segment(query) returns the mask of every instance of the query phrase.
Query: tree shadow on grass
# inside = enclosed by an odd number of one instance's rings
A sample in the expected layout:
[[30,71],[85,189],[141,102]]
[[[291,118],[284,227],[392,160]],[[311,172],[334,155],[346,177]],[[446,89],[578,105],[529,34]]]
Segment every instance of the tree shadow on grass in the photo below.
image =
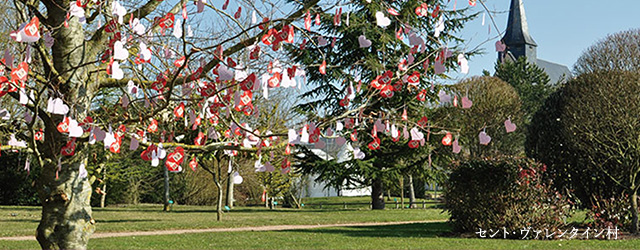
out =
[[0,222],[38,222],[41,220],[37,219],[0,219]]
[[96,220],[97,223],[118,223],[135,222],[143,222],[158,221],[162,221],[158,219],[121,219],[119,220]]
[[285,230],[291,232],[318,233],[335,234],[339,234],[352,237],[369,237],[380,238],[393,237],[420,238],[429,237],[427,238],[442,237],[447,237],[445,235],[451,232],[451,227],[445,222],[433,222],[429,223],[418,223],[399,225],[364,226],[328,228],[308,229]]

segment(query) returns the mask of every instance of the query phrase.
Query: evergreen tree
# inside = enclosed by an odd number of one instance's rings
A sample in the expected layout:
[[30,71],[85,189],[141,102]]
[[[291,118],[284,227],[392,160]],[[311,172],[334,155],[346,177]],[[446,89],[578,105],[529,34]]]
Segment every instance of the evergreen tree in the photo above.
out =
[[525,57],[521,57],[514,61],[506,61],[495,64],[495,76],[510,84],[517,91],[522,103],[522,109],[524,113],[524,119],[527,124],[531,121],[534,113],[543,105],[545,101],[555,89],[555,83],[551,83],[549,77],[544,71],[543,69],[532,63],[527,62]]
[[[464,54],[458,47],[447,47],[462,41],[453,34],[476,15],[465,15],[467,9],[445,10],[446,0],[426,1],[409,0],[405,1],[356,1],[335,8],[335,15],[332,10],[319,14],[320,25],[304,47],[285,46],[294,61],[308,66],[307,75],[311,89],[300,96],[304,103],[296,107],[311,120],[320,121],[317,127],[333,126],[336,121],[347,126],[334,137],[349,138],[357,133],[347,146],[355,148],[356,160],[344,161],[337,159],[326,161],[304,148],[299,167],[306,173],[315,173],[319,175],[318,180],[329,181],[332,187],[349,184],[367,185],[372,187],[372,209],[384,209],[382,179],[396,177],[408,167],[424,167],[429,158],[431,133],[444,134],[446,129],[430,127],[427,116],[428,108],[436,105],[435,97],[438,89],[434,84],[438,77],[445,77],[445,69],[457,68],[456,59],[459,55],[467,57],[475,53]],[[308,20],[316,14],[307,12]],[[364,159],[358,150],[364,153]]]

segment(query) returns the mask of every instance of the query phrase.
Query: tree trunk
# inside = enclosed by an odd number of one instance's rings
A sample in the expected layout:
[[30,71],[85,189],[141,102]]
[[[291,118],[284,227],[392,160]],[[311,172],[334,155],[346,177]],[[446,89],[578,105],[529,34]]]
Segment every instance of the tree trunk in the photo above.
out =
[[401,175],[399,182],[400,181],[401,197],[401,208],[404,208],[404,179]]
[[637,191],[634,191],[632,195],[631,194],[632,214],[632,227],[631,229],[633,234],[639,234],[639,226],[638,213],[638,198]]
[[[103,172],[103,176],[102,180],[103,180],[102,192],[101,196],[100,207],[103,208],[105,207],[106,196],[107,192],[106,173],[106,165],[104,165],[102,170]],[[108,157],[107,158],[108,160]]]
[[170,211],[170,192],[169,187],[170,189],[169,182],[169,173],[167,168],[163,166],[164,170],[164,206],[163,211]]
[[217,221],[221,221],[223,209],[222,207],[223,203],[223,192],[222,187],[219,181],[216,181],[215,183],[218,191],[217,204],[217,209],[216,207],[217,215]]
[[44,249],[86,249],[90,235],[95,231],[95,222],[92,217],[92,212],[90,204],[90,199],[92,188],[87,178],[83,178],[79,177],[79,169],[81,164],[86,163],[86,155],[79,155],[68,158],[71,162],[66,164],[62,164],[58,179],[56,179],[57,164],[46,164],[39,179],[39,193],[42,204],[42,215],[40,223],[37,229],[37,233],[36,237],[40,245]]
[[226,207],[227,205],[230,209],[233,208],[234,196],[234,188],[233,177],[232,173],[228,173],[227,185],[226,196]]
[[102,187],[102,191],[100,203],[100,207],[103,208],[105,207],[106,195],[107,190],[107,186],[106,182],[105,182]]
[[413,179],[412,175],[408,175],[409,179],[408,178],[409,184],[410,204],[410,208],[415,208],[416,206],[416,197],[414,187]]
[[384,196],[383,191],[383,184],[382,179],[378,177],[378,178],[374,179],[372,185],[371,197],[372,201],[372,209],[376,210],[380,210],[385,208]]

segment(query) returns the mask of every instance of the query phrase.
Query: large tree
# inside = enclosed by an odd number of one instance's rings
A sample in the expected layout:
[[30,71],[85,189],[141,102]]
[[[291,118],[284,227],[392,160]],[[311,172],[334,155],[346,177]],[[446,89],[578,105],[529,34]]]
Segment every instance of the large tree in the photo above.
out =
[[[637,94],[640,90],[640,75],[636,72],[612,71],[600,71],[600,72],[584,74],[569,82],[559,91],[560,98],[556,98],[557,112],[555,116],[542,117],[537,114],[534,123],[541,121],[552,126],[539,127],[532,131],[532,137],[535,130],[538,139],[529,142],[530,151],[536,156],[541,154],[543,162],[569,167],[568,172],[574,174],[573,183],[597,185],[609,184],[616,186],[604,188],[618,190],[629,195],[632,215],[631,231],[638,233],[638,191],[640,187],[640,164],[638,160],[640,156],[640,134],[637,128],[640,124],[640,120],[637,115],[640,110],[640,98]],[[559,176],[563,176],[566,169],[554,167]],[[560,157],[573,157],[580,160],[567,161]],[[545,135],[554,135],[555,140],[545,139]],[[601,179],[605,178],[606,182],[597,182],[595,178]],[[551,145],[551,150],[540,150]],[[561,141],[557,140],[560,135]]]
[[[435,103],[436,89],[433,82],[445,75],[446,70],[457,68],[457,59],[464,64],[471,51],[466,53],[456,46],[462,40],[454,36],[473,15],[464,15],[466,9],[444,10],[447,2],[442,0],[422,1],[405,1],[356,1],[333,9],[337,15],[319,15],[316,20],[321,24],[304,48],[288,46],[289,54],[299,63],[314,66],[308,73],[310,89],[301,96],[305,102],[297,107],[311,119],[320,121],[319,125],[332,127],[337,132],[332,139],[346,145],[355,149],[354,155],[357,160],[337,160],[321,163],[311,163],[322,158],[313,156],[308,152],[303,155],[311,157],[299,165],[304,171],[319,174],[319,180],[330,181],[335,186],[346,184],[357,184],[371,186],[372,209],[384,209],[383,179],[401,175],[402,166],[412,165],[408,160],[423,161],[428,159],[431,134],[445,133],[443,128],[434,128],[430,124],[424,110]],[[412,157],[418,153],[422,157]]]
[[634,29],[612,34],[600,40],[585,50],[579,58],[574,66],[574,70],[577,75],[581,74],[600,71],[640,71],[640,61],[636,59],[640,57],[640,44],[636,41],[640,40],[640,29]]
[[[83,249],[96,227],[89,203],[92,191],[86,169],[93,153],[88,144],[97,142],[113,153],[139,146],[145,149],[142,158],[174,170],[196,160],[188,154],[226,150],[258,152],[256,146],[285,131],[281,123],[265,126],[273,134],[251,130],[250,117],[261,108],[251,104],[253,87],[261,83],[250,75],[266,72],[267,55],[278,49],[264,46],[265,41],[293,42],[277,34],[292,34],[293,30],[282,29],[286,24],[297,21],[309,9],[322,13],[317,0],[279,5],[243,1],[214,6],[198,0],[195,5],[186,1],[119,1],[14,0],[12,13],[22,26],[12,25],[14,42],[3,55],[2,68],[7,77],[0,78],[1,94],[20,101],[24,105],[16,114],[23,118],[13,129],[17,139],[2,148],[23,148],[24,142],[42,169],[37,186],[42,206],[42,217],[37,232],[37,239],[43,248]],[[260,46],[264,53],[256,53]],[[268,39],[260,41],[266,33]]]
[[[504,155],[519,155],[523,153],[524,132],[522,134],[522,115],[520,98],[514,88],[507,83],[496,77],[483,76],[485,77],[475,77],[464,80],[450,87],[451,95],[460,100],[466,97],[473,101],[469,109],[462,107],[462,103],[454,106],[453,103],[447,103],[435,111],[433,116],[435,124],[444,127],[457,127],[457,131],[452,131],[452,135],[461,147],[460,153],[461,157],[484,157]],[[450,147],[438,146],[438,153],[444,155],[453,155]],[[481,144],[479,134],[484,132],[492,139],[485,145]],[[504,125],[507,121],[515,126],[513,131],[507,131]]]
[[495,64],[495,76],[510,84],[517,92],[521,100],[525,124],[529,124],[533,115],[543,104],[546,99],[555,89],[556,83],[552,83],[545,71],[535,64],[528,62],[525,57],[521,57],[514,61],[507,60]]

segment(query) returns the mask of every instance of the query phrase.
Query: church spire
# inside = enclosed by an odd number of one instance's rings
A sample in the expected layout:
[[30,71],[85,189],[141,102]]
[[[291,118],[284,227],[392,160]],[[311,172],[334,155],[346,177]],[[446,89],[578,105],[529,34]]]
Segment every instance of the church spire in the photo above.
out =
[[502,40],[507,47],[508,51],[515,59],[522,56],[526,56],[529,61],[535,62],[537,55],[536,49],[537,45],[529,33],[528,25],[522,0],[511,0],[511,4],[506,32]]

